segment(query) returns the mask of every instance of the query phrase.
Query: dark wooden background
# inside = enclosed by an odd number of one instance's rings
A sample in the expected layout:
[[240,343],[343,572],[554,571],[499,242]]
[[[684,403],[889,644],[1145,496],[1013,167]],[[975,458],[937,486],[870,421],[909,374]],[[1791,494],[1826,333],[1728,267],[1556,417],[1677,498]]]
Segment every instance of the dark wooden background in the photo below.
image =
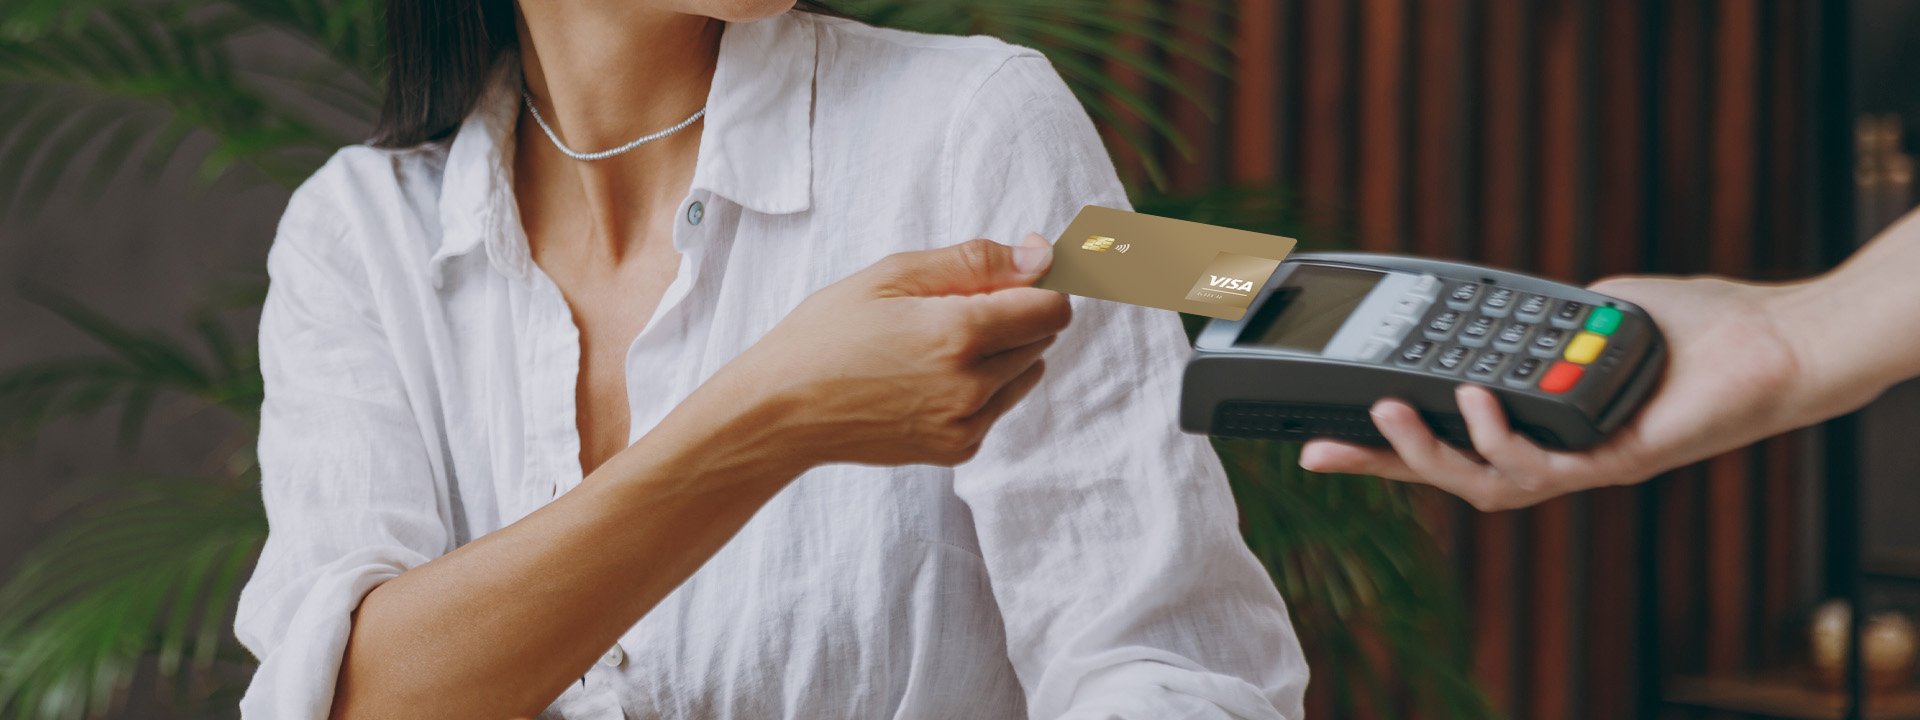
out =
[[[1176,63],[1176,73],[1222,109],[1213,118],[1170,96],[1176,123],[1199,143],[1190,159],[1161,148],[1176,193],[1236,184],[1275,185],[1298,194],[1314,227],[1363,248],[1481,261],[1581,283],[1619,272],[1712,273],[1764,278],[1804,276],[1819,260],[1807,217],[1809,4],[1818,0],[1238,0],[1229,7],[1171,0],[1170,13],[1225,33],[1236,51],[1230,78]],[[1785,438],[1729,454],[1641,486],[1593,492],[1518,512],[1479,515],[1450,499],[1434,498],[1435,521],[1456,558],[1472,611],[1475,672],[1501,709],[1518,719],[1691,717],[1656,705],[1665,677],[1769,669],[1800,653],[1799,626],[1815,592],[1801,504],[1809,502],[1802,439]],[[1313,717],[1331,717],[1327,687],[1317,687],[1309,709]],[[1122,161],[1122,174],[1144,180],[1138,164]]]

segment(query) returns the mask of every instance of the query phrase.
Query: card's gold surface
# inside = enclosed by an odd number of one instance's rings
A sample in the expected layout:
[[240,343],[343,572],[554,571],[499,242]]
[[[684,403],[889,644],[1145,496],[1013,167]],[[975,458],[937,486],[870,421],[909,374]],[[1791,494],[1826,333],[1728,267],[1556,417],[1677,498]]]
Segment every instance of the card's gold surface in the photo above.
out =
[[1231,320],[1241,319],[1250,303],[1296,243],[1294,239],[1088,205],[1055,243],[1052,267],[1036,286],[1060,292]]

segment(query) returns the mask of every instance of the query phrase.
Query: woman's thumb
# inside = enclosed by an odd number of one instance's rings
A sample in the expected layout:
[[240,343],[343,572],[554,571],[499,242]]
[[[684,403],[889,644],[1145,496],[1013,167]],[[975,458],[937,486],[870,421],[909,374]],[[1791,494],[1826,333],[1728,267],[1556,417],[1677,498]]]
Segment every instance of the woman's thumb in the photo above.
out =
[[1029,233],[1018,246],[1009,247],[989,240],[978,239],[943,248],[901,254],[891,261],[886,283],[911,295],[925,296],[978,294],[1011,287],[1029,286],[1048,270],[1052,257],[1052,248],[1041,235]]
[[1052,247],[1045,238],[1037,233],[1030,232],[1024,236],[1020,244],[1014,248],[1014,263],[1019,271],[1029,274],[1035,279],[1046,272],[1050,265],[1052,257]]

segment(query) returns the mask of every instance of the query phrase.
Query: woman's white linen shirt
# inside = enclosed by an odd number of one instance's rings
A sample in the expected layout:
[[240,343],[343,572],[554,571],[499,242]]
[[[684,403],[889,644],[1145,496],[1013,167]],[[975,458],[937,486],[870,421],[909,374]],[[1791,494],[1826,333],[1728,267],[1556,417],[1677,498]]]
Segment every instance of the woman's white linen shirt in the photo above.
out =
[[[1308,673],[1280,595],[1237,534],[1237,513],[1220,464],[1205,439],[1176,430],[1177,388],[1187,346],[1174,313],[1074,298],[1075,320],[1048,352],[1045,381],[994,428],[976,458],[956,468],[824,466],[804,474],[770,501],[717,555],[622,637],[542,717],[737,718],[1299,718]],[[260,328],[265,393],[258,450],[271,533],[239,605],[237,636],[262,662],[241,705],[247,718],[325,718],[357,604],[376,585],[528,514],[582,481],[574,410],[580,346],[566,301],[531,258],[510,185],[519,76],[507,68],[452,140],[407,150],[344,149],[293,195],[268,259],[272,285]],[[1041,54],[987,38],[929,37],[792,12],[725,31],[690,190],[674,227],[679,272],[626,358],[632,437],[638,438],[723,364],[757,340],[808,294],[893,253],[981,237],[1012,243],[1031,230],[1053,238],[1085,203],[1128,207],[1110,161],[1084,110]]]

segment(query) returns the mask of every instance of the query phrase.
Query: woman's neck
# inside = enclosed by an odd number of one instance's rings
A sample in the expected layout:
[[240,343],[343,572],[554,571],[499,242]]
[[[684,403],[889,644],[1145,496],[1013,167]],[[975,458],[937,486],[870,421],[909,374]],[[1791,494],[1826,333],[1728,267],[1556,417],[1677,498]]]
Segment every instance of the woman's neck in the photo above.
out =
[[[560,138],[575,151],[599,151],[675,125],[705,105],[715,68],[723,23],[709,18],[659,11],[638,3],[599,4],[584,13],[579,5],[556,3],[520,3],[521,60],[527,89]],[[531,203],[548,217],[580,218],[592,224],[574,230],[587,232],[614,260],[627,255],[644,236],[653,209],[675,207],[691,179],[702,123],[619,156],[591,162],[576,161],[559,153],[523,112],[516,145],[516,177],[523,211]]]
[[722,23],[709,18],[649,9],[642,3],[625,3],[618,16],[609,17],[604,5],[595,6],[596,12],[582,12],[565,3],[522,3],[522,62],[527,86],[567,143],[577,149],[602,149],[675,124],[704,105],[718,54]]

